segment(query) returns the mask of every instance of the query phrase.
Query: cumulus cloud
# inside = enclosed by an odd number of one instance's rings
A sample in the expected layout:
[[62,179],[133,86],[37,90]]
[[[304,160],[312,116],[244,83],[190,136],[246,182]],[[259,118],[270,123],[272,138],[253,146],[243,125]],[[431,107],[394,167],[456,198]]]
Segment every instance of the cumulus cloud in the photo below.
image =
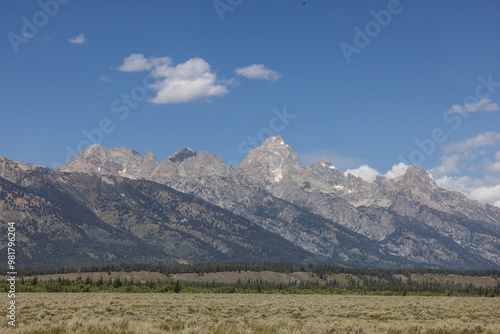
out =
[[384,173],[384,177],[389,178],[394,178],[402,175],[406,173],[406,171],[409,166],[408,166],[402,162],[399,163],[392,166],[391,170],[387,171],[385,175]]
[[249,66],[235,69],[236,74],[243,76],[249,79],[263,79],[273,81],[278,81],[281,76],[281,74],[275,71],[270,70],[261,64],[254,64]]
[[488,99],[482,99],[477,102],[467,104],[463,106],[457,105],[456,104],[451,107],[448,111],[448,113],[453,114],[457,113],[459,114],[464,113],[481,112],[479,111],[491,112],[500,110],[498,104],[490,102],[492,101]]
[[359,177],[368,182],[371,182],[375,180],[378,175],[383,176],[387,178],[395,178],[404,174],[405,174],[409,166],[401,162],[400,163],[393,165],[391,169],[389,170],[383,175],[375,169],[367,165],[363,165],[357,168],[353,169],[348,169],[345,171],[345,175],[351,174],[355,176]]
[[476,148],[483,147],[487,147],[492,146],[496,144],[496,142],[500,140],[500,133],[492,132],[486,132],[480,134],[475,137],[469,138],[463,141],[449,144],[442,146],[442,149],[444,153],[460,152],[464,153]]
[[375,180],[378,175],[380,175],[380,173],[376,170],[372,168],[367,165],[363,165],[355,169],[348,169],[344,172],[346,175],[351,174],[355,176],[359,177],[368,182],[371,182]]
[[214,96],[221,96],[228,93],[227,85],[218,80],[216,75],[211,69],[209,64],[201,58],[193,58],[183,63],[178,64],[174,66],[170,57],[151,57],[147,58],[140,54],[134,54],[124,59],[123,64],[117,69],[124,72],[136,72],[148,70],[157,81],[150,86],[158,93],[154,98],[149,99],[150,102],[159,104],[178,103],[190,102],[202,98],[208,98]]
[[70,43],[77,44],[83,44],[87,42],[87,40],[85,34],[81,33],[83,34],[80,34],[75,37],[71,38],[68,40]]

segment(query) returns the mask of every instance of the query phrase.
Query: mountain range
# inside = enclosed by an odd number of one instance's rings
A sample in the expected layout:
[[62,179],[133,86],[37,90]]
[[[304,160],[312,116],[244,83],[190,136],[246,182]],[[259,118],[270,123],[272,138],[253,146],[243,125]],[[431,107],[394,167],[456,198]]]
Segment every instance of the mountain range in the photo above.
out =
[[186,147],[160,162],[150,151],[143,155],[122,147],[107,149],[99,145],[89,146],[56,170],[0,158],[0,231],[6,236],[7,222],[16,221],[19,241],[19,262],[26,266],[55,266],[134,262],[160,263],[220,261],[260,261],[311,262],[360,267],[430,267],[463,269],[500,268],[500,208],[472,200],[460,193],[448,191],[439,187],[419,165],[410,166],[403,175],[392,178],[378,176],[372,183],[341,171],[325,158],[309,166],[303,166],[292,148],[279,136],[274,136],[250,152],[239,166],[227,166],[223,160],[207,151],[196,152]]

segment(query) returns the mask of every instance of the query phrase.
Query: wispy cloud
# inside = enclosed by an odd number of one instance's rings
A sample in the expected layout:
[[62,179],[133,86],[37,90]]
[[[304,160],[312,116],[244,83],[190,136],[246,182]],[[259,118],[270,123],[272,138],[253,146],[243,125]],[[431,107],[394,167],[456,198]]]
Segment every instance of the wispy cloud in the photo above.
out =
[[486,169],[491,172],[500,172],[500,151],[497,151],[495,155],[495,161],[487,165]]
[[[495,146],[500,142],[500,133],[492,132],[486,132],[459,142],[449,144],[441,147],[445,155],[441,157],[439,165],[429,170],[429,173],[439,186],[445,189],[459,191],[471,198],[484,203],[489,203],[500,207],[500,177],[498,173],[500,170],[500,153]],[[475,173],[472,175],[460,175],[464,172]]]
[[101,81],[104,82],[109,82],[110,80],[110,78],[106,75],[101,75],[100,78]]
[[475,103],[470,103],[463,106],[457,105],[453,105],[448,111],[449,114],[453,114],[470,113],[483,111],[486,112],[491,112],[500,110],[500,108],[497,103],[493,103],[488,99],[482,99]]
[[461,154],[453,154],[449,155],[445,155],[440,158],[441,164],[435,167],[428,171],[434,179],[438,179],[447,176],[451,174],[456,174],[460,173],[458,165],[459,161],[461,158]]
[[235,69],[235,74],[243,76],[249,79],[262,79],[266,80],[275,81],[280,80],[281,74],[275,71],[268,69],[264,65],[260,64],[254,64],[249,66]]
[[128,57],[124,58],[123,64],[117,69],[123,72],[135,72],[139,71],[150,70],[156,67],[165,66],[169,66],[172,62],[171,58],[167,57],[151,57],[147,58],[142,54],[133,54]]
[[475,137],[472,137],[456,143],[451,143],[443,146],[442,148],[443,152],[447,154],[455,152],[459,152],[464,153],[469,151],[475,149],[482,147],[487,147],[492,146],[496,144],[496,142],[500,140],[500,133],[492,132],[487,132],[479,134]]
[[216,74],[211,69],[209,64],[201,58],[193,58],[183,63],[172,65],[172,60],[168,57],[151,57],[147,58],[140,54],[134,54],[124,59],[123,64],[117,69],[123,72],[135,72],[148,70],[158,81],[150,86],[158,93],[154,98],[149,99],[150,102],[160,104],[179,103],[183,103],[205,98],[224,95],[228,93],[227,85],[218,80]]
[[75,37],[71,38],[68,40],[70,43],[77,44],[83,44],[87,42],[87,40],[85,34],[82,33]]
[[485,203],[488,203],[500,207],[500,180],[498,177],[490,176],[486,176],[482,178],[473,178],[469,176],[445,176],[435,180],[438,185],[444,189],[458,191],[475,200]]

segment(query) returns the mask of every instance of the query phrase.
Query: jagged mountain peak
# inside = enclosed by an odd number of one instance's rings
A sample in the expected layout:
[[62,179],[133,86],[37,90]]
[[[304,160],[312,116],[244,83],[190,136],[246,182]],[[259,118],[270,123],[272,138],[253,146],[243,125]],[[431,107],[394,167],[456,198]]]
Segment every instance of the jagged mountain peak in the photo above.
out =
[[300,165],[298,158],[294,150],[290,146],[286,144],[281,136],[277,135],[277,136],[267,138],[261,146],[257,147],[249,152],[245,160],[250,157],[257,155],[263,155],[267,156],[278,155],[284,157],[288,157],[294,160],[298,164]]
[[144,158],[150,160],[156,160],[157,162],[157,158],[152,152],[148,151],[144,154]]
[[269,137],[264,141],[263,145],[282,145],[289,146],[287,145],[286,145],[283,139],[280,135],[276,135],[276,136]]
[[197,154],[198,153],[194,151],[188,147],[184,147],[176,152],[171,156],[167,159],[173,162],[179,162],[179,163],[190,157],[196,156]]
[[406,183],[429,183],[435,186],[435,182],[430,176],[421,166],[417,165],[413,165],[409,167],[408,168],[405,173],[401,176],[401,179]]
[[336,169],[336,167],[325,157],[322,158],[322,159],[316,162],[311,166],[314,167],[321,167],[326,168],[324,167],[331,169]]
[[145,173],[149,173],[158,166],[157,158],[151,152],[147,152],[144,156],[134,150],[122,147],[105,148],[98,144],[94,144],[81,151],[75,157],[59,167],[58,170],[64,172],[75,172],[88,173],[107,174],[127,177],[132,178],[138,178],[143,177]]
[[[84,149],[75,156],[71,161],[77,158],[82,157],[93,157],[98,158],[99,156],[103,157],[105,155],[118,155],[137,156],[141,156],[141,154],[134,150],[121,146],[110,148],[105,148],[99,144],[92,144]],[[152,154],[151,152],[148,153]]]
[[97,152],[100,152],[105,150],[104,147],[99,144],[92,144],[84,149],[80,152],[77,154],[89,154]]
[[287,174],[293,174],[303,167],[300,163],[296,153],[291,147],[285,144],[281,136],[270,137],[260,146],[250,151],[239,167],[252,179],[261,183],[270,184],[281,181]]

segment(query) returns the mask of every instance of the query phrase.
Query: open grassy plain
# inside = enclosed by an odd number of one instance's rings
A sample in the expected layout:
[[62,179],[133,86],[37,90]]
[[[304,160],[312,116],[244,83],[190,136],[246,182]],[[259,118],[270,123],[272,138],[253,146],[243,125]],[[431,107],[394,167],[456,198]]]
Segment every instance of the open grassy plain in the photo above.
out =
[[[468,297],[444,297],[328,295],[234,294],[161,294],[145,293],[141,294],[123,293],[18,293],[16,297],[18,324],[16,333],[229,333],[358,333],[426,333],[431,334],[464,333],[500,333],[500,298]],[[0,333],[12,332],[8,327],[3,306]],[[8,305],[5,293],[2,297],[2,305]]]

